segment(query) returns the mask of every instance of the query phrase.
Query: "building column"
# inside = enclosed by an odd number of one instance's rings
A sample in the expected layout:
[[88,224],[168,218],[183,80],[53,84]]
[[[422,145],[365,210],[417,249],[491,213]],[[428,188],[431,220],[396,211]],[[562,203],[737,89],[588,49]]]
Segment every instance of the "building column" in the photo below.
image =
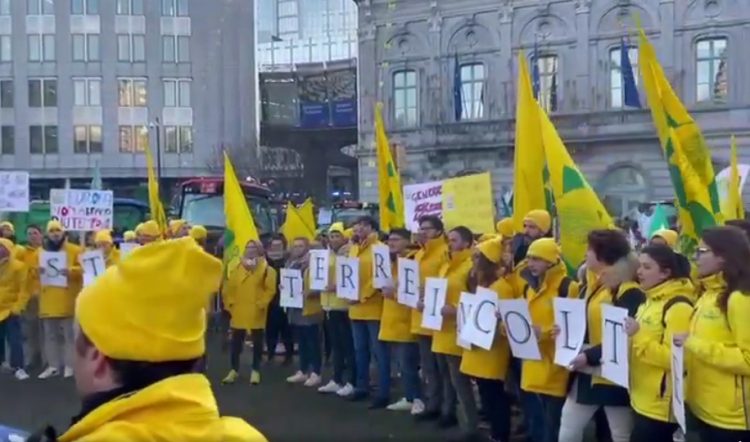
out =
[[568,110],[592,110],[594,106],[589,101],[594,98],[589,96],[591,78],[589,61],[591,48],[589,43],[590,39],[590,1],[581,1],[577,4],[576,11],[576,34],[577,36],[575,66],[575,84],[566,106]]

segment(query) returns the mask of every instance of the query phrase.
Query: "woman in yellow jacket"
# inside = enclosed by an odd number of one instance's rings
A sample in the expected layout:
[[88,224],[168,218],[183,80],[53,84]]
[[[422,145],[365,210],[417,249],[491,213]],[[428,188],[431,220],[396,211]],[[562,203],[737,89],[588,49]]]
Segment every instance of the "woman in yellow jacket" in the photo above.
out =
[[696,303],[688,334],[675,335],[674,341],[676,345],[684,345],[687,376],[687,388],[686,399],[690,409],[699,422],[699,434],[703,442],[745,441],[750,440],[750,427],[748,421],[750,410],[750,326],[747,315],[750,310],[750,243],[742,231],[734,227],[722,227],[705,230],[697,250],[697,263],[700,280],[701,294]]
[[[483,409],[490,424],[492,441],[510,441],[510,401],[505,392],[505,380],[510,366],[510,348],[506,337],[502,335],[501,331],[497,330],[490,351],[476,346],[463,351],[460,369],[462,373],[475,379]],[[513,297],[513,290],[507,279],[512,267],[513,257],[509,247],[505,247],[502,237],[480,243],[476,248],[473,258],[474,265],[469,285],[470,292],[475,293],[477,287],[484,287],[496,293],[499,299],[508,299]]]
[[[27,271],[23,263],[16,259],[16,246],[12,241],[6,238],[0,238],[0,361],[2,365],[12,370],[17,380],[27,380],[29,376],[24,369],[23,339],[21,331],[20,315],[24,310],[29,298],[27,279]],[[4,344],[7,340],[10,347],[10,361],[4,363],[5,351]]]
[[95,247],[100,250],[101,250],[105,260],[106,267],[108,268],[119,263],[120,257],[119,250],[114,247],[114,242],[109,230],[101,230],[95,233],[94,241]]
[[246,245],[243,257],[239,264],[231,273],[223,291],[224,307],[230,315],[231,340],[230,349],[230,358],[231,370],[221,383],[227,384],[236,382],[239,376],[239,360],[248,331],[250,333],[253,345],[253,356],[251,378],[251,384],[259,384],[261,380],[260,371],[268,306],[276,290],[276,271],[266,263],[261,242],[251,240]]
[[640,306],[635,318],[627,318],[626,331],[631,338],[630,376],[630,387],[631,405],[635,413],[634,425],[630,440],[634,442],[655,442],[670,441],[678,426],[672,417],[671,347],[673,335],[687,332],[692,312],[692,294],[694,289],[689,281],[690,263],[666,245],[650,245],[643,249],[639,257],[638,280],[647,297],[646,302]]

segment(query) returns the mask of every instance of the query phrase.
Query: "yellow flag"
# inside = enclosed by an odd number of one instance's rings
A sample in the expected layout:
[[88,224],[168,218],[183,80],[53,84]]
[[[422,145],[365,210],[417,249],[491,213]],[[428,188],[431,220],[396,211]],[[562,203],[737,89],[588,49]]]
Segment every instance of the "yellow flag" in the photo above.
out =
[[147,166],[148,186],[149,204],[152,219],[157,222],[161,233],[163,235],[167,232],[168,228],[167,218],[161,201],[160,194],[159,183],[156,174],[151,150],[148,146],[145,150]]
[[281,232],[287,240],[289,242],[301,237],[313,240],[315,236],[315,231],[310,228],[306,223],[301,212],[301,208],[298,210],[292,202],[288,202],[286,210],[286,218],[284,223],[281,228]]
[[517,99],[514,165],[513,214],[514,227],[517,232],[523,231],[523,220],[530,210],[543,209],[548,209],[545,191],[545,156],[540,124],[539,107],[533,93],[527,61],[522,50],[518,57],[519,66],[518,79],[518,95]]
[[405,226],[404,203],[400,176],[392,157],[389,140],[385,130],[382,114],[382,103],[377,103],[375,111],[376,152],[378,169],[378,187],[379,193],[380,227],[381,231],[387,232],[394,228],[399,228]]
[[316,220],[314,214],[314,205],[311,198],[307,198],[302,205],[298,208],[298,212],[304,223],[307,229],[313,232],[316,232],[317,228]]
[[735,136],[732,134],[731,141],[730,172],[730,178],[727,183],[727,198],[722,201],[722,210],[725,220],[740,220],[745,218],[744,204],[741,193],[740,178],[737,147]]
[[237,265],[244,251],[246,244],[251,240],[259,240],[259,235],[245,196],[228,155],[224,151],[224,209],[226,221],[226,229],[224,235],[224,264],[227,272],[231,272]]
[[587,237],[590,230],[610,228],[614,227],[614,223],[596,194],[578,168],[569,154],[558,133],[544,110],[539,107],[539,113],[541,117],[541,131],[555,204],[559,225],[560,243],[564,260],[569,272],[573,274],[584,261],[587,248]]

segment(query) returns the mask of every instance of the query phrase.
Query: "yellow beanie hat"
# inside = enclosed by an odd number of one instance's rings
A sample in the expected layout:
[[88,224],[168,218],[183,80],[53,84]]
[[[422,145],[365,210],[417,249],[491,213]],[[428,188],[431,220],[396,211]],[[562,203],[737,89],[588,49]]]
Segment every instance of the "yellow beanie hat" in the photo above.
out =
[[101,230],[97,232],[96,233],[94,239],[94,243],[107,243],[112,244],[113,240],[110,231],[106,230]]
[[134,241],[136,238],[136,232],[134,231],[128,230],[123,233],[123,240],[126,241]]
[[497,238],[497,235],[493,233],[485,233],[478,237],[478,242],[483,242],[491,240]]
[[76,318],[84,334],[89,338],[96,348],[109,358],[120,360],[151,362],[183,361],[198,358],[205,353],[205,333],[206,325],[205,308],[211,295],[218,290],[222,274],[222,265],[220,261],[206,253],[190,238],[182,238],[174,241],[159,242],[135,249],[127,259],[110,268],[79,294],[76,304]]
[[345,229],[343,233],[345,238],[350,239],[353,237],[354,233],[354,232],[353,228]]
[[503,250],[502,241],[502,237],[495,237],[495,238],[482,242],[477,245],[477,250],[485,257],[490,261],[495,264],[499,263],[502,257]]
[[526,256],[542,259],[548,262],[555,263],[560,259],[560,248],[553,238],[540,238],[531,243]]
[[345,235],[346,230],[343,223],[341,222],[336,222],[331,225],[328,230],[328,233],[339,233],[343,235]]
[[140,223],[135,227],[134,232],[137,235],[142,233],[142,230],[144,226],[144,223]]
[[533,223],[537,227],[545,233],[549,232],[551,228],[551,217],[549,213],[545,210],[533,210],[528,213],[524,219],[524,221],[529,221]]
[[510,238],[515,235],[513,219],[511,218],[505,218],[497,222],[496,227],[497,233],[501,235],[506,238]]
[[140,230],[138,233],[148,236],[153,237],[160,237],[161,235],[159,227],[156,221],[150,220],[145,222],[140,226]]
[[207,230],[204,226],[200,225],[196,225],[191,227],[189,234],[189,236],[196,240],[201,240],[206,239],[208,234]]
[[172,220],[169,222],[169,226],[168,226],[170,234],[174,236],[178,233],[181,228],[187,224],[185,220],[180,219],[176,219],[178,220]]
[[50,220],[47,224],[46,228],[46,232],[49,233],[54,230],[65,231],[65,230],[62,224],[57,220]]
[[666,242],[669,247],[674,248],[677,244],[679,235],[676,231],[667,229],[663,229],[656,232],[652,235],[651,239],[656,238],[661,238]]
[[2,221],[4,222],[0,222],[0,228],[7,228],[13,233],[15,233],[15,229],[13,224],[11,222],[7,221]]

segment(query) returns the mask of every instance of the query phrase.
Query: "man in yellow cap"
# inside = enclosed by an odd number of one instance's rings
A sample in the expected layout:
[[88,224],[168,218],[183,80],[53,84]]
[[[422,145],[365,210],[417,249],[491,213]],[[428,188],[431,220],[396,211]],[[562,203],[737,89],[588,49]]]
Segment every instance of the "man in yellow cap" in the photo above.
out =
[[496,223],[496,230],[498,234],[504,238],[512,238],[515,234],[514,227],[512,218],[504,218]]
[[99,230],[94,237],[94,244],[97,249],[101,250],[107,267],[109,267],[118,263],[120,259],[119,251],[114,247],[114,243],[110,231],[106,230]]
[[186,221],[181,219],[171,220],[168,227],[168,233],[170,238],[174,239],[188,236],[190,231],[190,227]]
[[[27,380],[29,376],[24,369],[23,339],[21,329],[21,314],[24,310],[29,298],[27,279],[27,271],[23,263],[16,259],[16,248],[12,241],[6,238],[0,238],[0,361],[5,369],[13,370],[17,380]],[[6,339],[10,347],[10,361],[4,361],[5,353],[4,344]]]
[[138,238],[137,240],[140,245],[145,245],[157,241],[161,239],[161,234],[158,223],[154,220],[150,220],[143,223],[136,228],[136,234]]
[[517,266],[526,257],[526,253],[531,243],[540,238],[547,237],[551,237],[552,219],[550,214],[545,210],[531,210],[524,218],[524,230],[514,237],[512,244],[512,248],[514,255],[514,262]]
[[667,229],[657,230],[651,237],[649,242],[653,245],[665,245],[673,249],[678,245],[679,234],[676,231]]
[[136,243],[137,236],[135,231],[130,230],[123,232],[123,242],[128,243]]

